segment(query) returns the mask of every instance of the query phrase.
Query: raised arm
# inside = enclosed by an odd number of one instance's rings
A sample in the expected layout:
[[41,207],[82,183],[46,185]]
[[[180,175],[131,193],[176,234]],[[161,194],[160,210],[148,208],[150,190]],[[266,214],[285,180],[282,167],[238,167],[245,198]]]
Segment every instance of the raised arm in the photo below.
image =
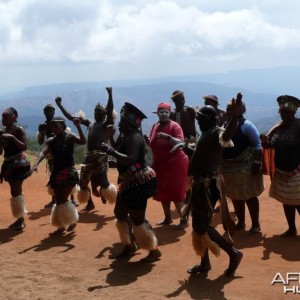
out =
[[[63,114],[68,120],[72,121],[76,118],[79,118],[76,116],[70,115],[72,114],[68,112],[62,104],[62,100],[61,97],[57,97],[55,100],[55,101],[57,105],[60,109]],[[90,122],[89,120],[85,119],[81,119],[81,124],[86,125],[84,126],[89,126]]]
[[241,114],[242,106],[242,94],[240,93],[238,93],[236,99],[232,99],[232,107],[231,114],[232,114],[231,118],[228,123],[223,134],[223,140],[228,141],[234,134],[236,130],[238,125],[238,121]]
[[76,127],[78,131],[79,137],[75,135],[74,134],[75,142],[76,143],[82,145],[84,145],[86,143],[86,139],[83,133],[82,129],[80,125],[81,124],[81,120],[78,118],[74,118],[73,121],[73,123]]
[[108,93],[108,101],[106,106],[107,114],[107,123],[109,124],[113,124],[114,122],[113,112],[114,108],[112,94],[112,87],[106,87],[106,89]]

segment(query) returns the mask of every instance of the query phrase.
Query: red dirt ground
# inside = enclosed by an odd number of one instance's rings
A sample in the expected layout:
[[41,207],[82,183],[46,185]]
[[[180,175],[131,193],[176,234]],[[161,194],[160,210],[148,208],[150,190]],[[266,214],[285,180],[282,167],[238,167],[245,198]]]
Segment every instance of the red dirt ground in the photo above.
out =
[[[269,178],[265,178],[266,189],[260,197],[262,233],[249,235],[246,231],[237,232],[234,238],[236,247],[244,251],[244,257],[238,270],[233,278],[228,278],[223,275],[228,263],[228,257],[222,252],[219,258],[211,256],[212,268],[207,277],[200,275],[189,275],[186,271],[189,267],[199,262],[191,243],[191,225],[185,230],[174,230],[174,225],[156,227],[155,222],[162,219],[163,213],[160,204],[150,198],[146,216],[153,225],[162,253],[162,259],[152,264],[138,261],[148,253],[140,249],[134,257],[115,260],[110,257],[116,255],[122,248],[114,223],[113,206],[102,203],[99,199],[95,199],[96,209],[89,213],[80,213],[79,223],[74,233],[67,233],[62,236],[53,236],[49,235],[54,229],[49,223],[50,209],[44,209],[44,205],[49,201],[45,186],[48,176],[42,162],[38,173],[25,181],[23,190],[29,212],[26,220],[27,226],[23,233],[6,228],[13,220],[10,210],[8,183],[0,184],[0,292],[1,299],[151,299],[291,299],[300,297],[292,293],[284,294],[282,284],[270,285],[277,272],[285,278],[288,272],[300,272],[300,237],[282,239],[277,236],[287,229],[282,207],[278,202],[268,198]],[[116,170],[110,169],[109,175],[112,182],[116,183]],[[223,233],[217,213],[214,220],[218,230]],[[179,222],[173,205],[174,224]],[[289,286],[300,286],[299,282],[293,282]],[[249,229],[250,221],[247,213],[247,230]],[[234,211],[230,202],[230,212]]]

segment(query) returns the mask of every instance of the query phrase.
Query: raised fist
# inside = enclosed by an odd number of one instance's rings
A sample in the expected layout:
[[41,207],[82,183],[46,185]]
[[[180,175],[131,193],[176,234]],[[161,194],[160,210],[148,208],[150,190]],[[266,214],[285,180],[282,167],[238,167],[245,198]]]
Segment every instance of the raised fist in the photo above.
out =
[[61,97],[57,97],[55,100],[55,101],[57,105],[61,104],[62,100]]

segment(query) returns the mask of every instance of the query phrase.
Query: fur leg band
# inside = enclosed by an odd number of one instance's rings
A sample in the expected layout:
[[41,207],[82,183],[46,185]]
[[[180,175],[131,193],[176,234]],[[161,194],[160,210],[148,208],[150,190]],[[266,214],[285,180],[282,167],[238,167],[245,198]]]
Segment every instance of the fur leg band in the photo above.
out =
[[75,206],[68,200],[68,201],[64,203],[57,206],[58,214],[59,219],[62,225],[62,226],[67,227],[77,222],[79,218],[77,210]]
[[120,239],[123,244],[128,245],[133,244],[132,231],[131,225],[129,221],[123,221],[116,219],[115,222],[115,224],[119,233]]
[[26,212],[24,201],[24,197],[21,193],[21,195],[14,197],[10,199],[12,213],[15,218],[19,218],[23,217]]
[[107,188],[102,188],[100,189],[101,197],[103,197],[106,202],[107,200],[109,204],[115,204],[117,196],[117,189],[115,185],[114,184],[110,184]]
[[137,226],[133,225],[133,233],[137,243],[138,244],[140,248],[147,250],[152,250],[157,248],[157,240],[155,235],[149,223],[148,222],[144,222],[143,224]]
[[58,211],[58,207],[55,203],[52,207],[51,212],[50,219],[50,223],[54,226],[58,228],[62,227],[63,226],[59,218]]
[[88,188],[84,189],[80,188],[80,186],[77,186],[77,198],[79,203],[82,204],[87,203],[90,197],[90,190]]
[[202,235],[197,234],[195,231],[192,231],[192,239],[193,247],[197,255],[204,257],[206,250],[209,249],[216,257],[220,256],[220,249],[218,245],[214,242],[210,240],[209,236],[206,233]]

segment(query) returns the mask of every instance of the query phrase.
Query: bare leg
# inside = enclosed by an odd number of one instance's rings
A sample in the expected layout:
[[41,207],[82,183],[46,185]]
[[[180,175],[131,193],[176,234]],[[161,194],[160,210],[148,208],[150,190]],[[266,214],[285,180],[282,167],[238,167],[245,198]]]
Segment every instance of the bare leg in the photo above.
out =
[[259,202],[257,197],[255,197],[251,199],[245,201],[248,208],[252,223],[252,226],[250,230],[249,229],[249,233],[256,233],[260,231],[261,231],[259,220]]
[[187,227],[188,227],[188,221],[187,217],[183,218],[181,216],[182,209],[185,203],[183,202],[176,202],[174,203],[178,213],[180,217],[180,222],[176,227],[176,229],[183,229]]
[[294,206],[287,205],[283,204],[284,211],[287,222],[289,227],[287,231],[280,235],[280,237],[286,237],[295,236],[297,235],[297,231],[295,223],[295,215],[296,207]]
[[168,202],[164,201],[166,202],[161,202],[165,216],[165,219],[162,221],[157,222],[156,225],[167,225],[172,223],[173,222],[171,216],[171,212],[170,208],[171,204],[172,203]]
[[231,244],[227,243],[225,239],[219,234],[217,230],[211,226],[208,226],[207,233],[210,239],[219,245],[219,247],[225,251],[228,255],[230,259],[229,265],[227,269],[225,270],[224,274],[228,276],[233,276],[241,261],[243,256],[243,253],[239,250],[233,247]]
[[232,199],[233,206],[238,220],[238,222],[235,227],[237,230],[242,229],[244,229],[245,225],[245,201],[241,200],[236,200]]

